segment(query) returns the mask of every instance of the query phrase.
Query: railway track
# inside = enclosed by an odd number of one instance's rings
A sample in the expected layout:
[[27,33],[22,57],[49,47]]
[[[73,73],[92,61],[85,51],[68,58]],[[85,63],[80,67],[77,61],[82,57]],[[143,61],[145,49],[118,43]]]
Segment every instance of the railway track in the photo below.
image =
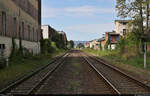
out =
[[89,70],[91,70],[91,69],[95,71],[97,78],[99,78],[99,82],[98,80],[97,85],[101,86],[97,88],[102,89],[98,92],[101,94],[120,94],[120,93],[106,78],[95,68],[97,67],[95,67],[91,64],[87,58],[86,59],[84,55],[80,53],[80,55],[86,63],[86,65],[90,67]]
[[[86,94],[114,94],[150,94],[150,87],[147,85],[135,79],[128,74],[125,73],[113,66],[108,64],[96,57],[82,52],[80,51],[75,50],[73,51],[67,53],[67,54],[60,56],[56,58],[49,64],[37,70],[31,74],[19,80],[18,80],[6,88],[0,91],[0,94],[13,95],[17,95],[19,94],[24,95],[37,94],[35,95],[42,94],[51,94],[51,92],[56,92],[55,94],[59,93],[60,91],[65,92],[69,94],[68,90],[64,88],[68,86],[67,81],[75,79],[75,80],[79,80],[80,79],[72,74],[76,73],[76,75],[78,72],[81,76],[82,81],[81,85],[79,89],[82,89],[78,92],[79,91],[74,91],[74,95],[75,93]],[[77,66],[79,67],[80,65],[81,69],[76,72],[71,73]],[[89,91],[84,91],[87,89]],[[76,67],[72,67],[72,65],[74,66]],[[62,88],[59,87],[62,86]]]
[[111,85],[114,90],[119,94],[150,94],[150,87],[143,83],[135,79],[129,75],[121,71],[115,67],[110,65],[99,59],[94,56],[83,53],[81,54],[84,54],[84,57],[87,62],[96,70],[99,74],[100,75],[104,78],[109,85]]
[[6,88],[4,88],[4,89],[0,91],[0,94],[15,95],[19,94],[23,95],[27,95],[31,94],[38,89],[47,78],[62,64],[63,64],[63,63],[68,55],[70,54],[68,53],[65,54],[57,57],[47,65],[37,70],[31,74],[19,80],[18,80]]
[[[75,51],[69,55],[68,59],[66,59],[65,64],[63,64],[61,68],[50,77],[49,78],[45,83],[45,86],[42,86],[39,91],[35,94],[118,94],[104,79],[104,78],[98,75],[96,71],[91,68],[91,67],[82,56],[79,51]],[[83,69],[79,71],[79,70],[76,72],[80,72],[81,77],[83,76],[85,77],[79,79],[85,79],[82,81],[79,85],[83,85],[81,86],[71,91],[66,87],[70,84],[69,83],[71,78],[72,82],[74,81],[72,77],[74,77],[74,72],[70,72],[75,68],[71,68],[72,64],[74,67],[74,64],[78,64],[76,65],[79,69],[78,63],[79,64],[81,69],[81,65]],[[75,80],[76,82],[79,80]],[[78,78],[77,76],[76,79]],[[76,86],[75,84],[74,87]],[[60,80],[61,78],[61,82]],[[66,84],[67,82],[68,84]],[[62,86],[64,87],[61,87]]]

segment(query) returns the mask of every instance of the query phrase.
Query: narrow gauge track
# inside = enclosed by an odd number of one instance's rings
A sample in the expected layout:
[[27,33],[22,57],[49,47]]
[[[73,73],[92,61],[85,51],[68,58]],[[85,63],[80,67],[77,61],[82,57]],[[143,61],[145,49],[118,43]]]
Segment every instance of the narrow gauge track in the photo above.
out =
[[19,80],[18,80],[6,88],[4,88],[4,89],[0,91],[0,94],[15,95],[19,94],[23,95],[27,95],[31,94],[39,88],[39,85],[40,87],[42,83],[63,63],[68,55],[70,55],[70,53],[66,53],[66,54],[59,56],[58,56],[52,61],[47,65],[37,70],[28,76],[25,77]]
[[150,94],[150,87],[139,81],[135,79],[129,75],[121,71],[117,68],[108,64],[101,60],[97,58],[96,57],[82,52],[83,55],[84,53],[84,57],[87,61],[100,75],[104,77],[107,82],[115,89],[118,94]]

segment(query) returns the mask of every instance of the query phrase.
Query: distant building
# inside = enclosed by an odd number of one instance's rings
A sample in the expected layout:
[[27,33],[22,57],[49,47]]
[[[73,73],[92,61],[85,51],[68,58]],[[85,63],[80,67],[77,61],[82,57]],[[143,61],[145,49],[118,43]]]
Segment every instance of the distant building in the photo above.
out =
[[23,48],[27,48],[26,49],[34,54],[38,54],[40,51],[40,42],[39,42],[41,38],[41,0],[0,0],[0,54],[3,52],[5,57],[9,57],[10,53],[11,55],[12,43],[12,38],[15,38],[16,45],[19,47],[19,38],[23,39],[22,40],[22,44]]
[[85,48],[90,48],[90,43],[88,42],[85,43]]
[[66,33],[62,31],[58,31],[58,33],[62,35],[62,39],[63,38],[65,42],[64,42],[66,46],[67,44],[67,38]]
[[57,31],[48,25],[42,25],[41,30],[42,28],[42,35],[43,39],[47,39],[52,40],[52,38],[54,34],[54,33]]
[[126,35],[126,33],[127,33],[129,29],[129,25],[128,25],[131,20],[115,20],[116,32],[118,35],[119,33],[121,37],[122,36]]
[[100,43],[98,39],[94,39],[96,40],[93,40],[89,42],[90,48],[93,48],[95,50],[99,49]]
[[104,50],[105,48],[105,44],[109,41],[108,49],[115,49],[116,47],[117,42],[118,43],[120,36],[121,35],[115,32],[106,32],[105,35],[105,39],[103,39],[99,42],[101,42],[102,49]]

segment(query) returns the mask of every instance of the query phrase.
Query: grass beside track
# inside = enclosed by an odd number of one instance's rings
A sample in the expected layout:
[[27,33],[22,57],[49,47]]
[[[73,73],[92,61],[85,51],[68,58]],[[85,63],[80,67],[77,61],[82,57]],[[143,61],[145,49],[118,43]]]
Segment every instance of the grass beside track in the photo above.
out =
[[[101,57],[110,61],[111,61],[124,64],[131,65],[135,67],[145,69],[143,68],[144,64],[144,56],[138,57],[132,57],[127,59],[122,56],[119,55],[119,53],[118,55],[116,51],[101,51],[90,49],[84,49],[83,51],[91,54],[97,56]],[[150,56],[147,56],[147,70],[150,70]]]
[[34,70],[36,70],[36,69],[41,67],[49,63],[52,58],[58,55],[60,55],[66,52],[67,51],[61,50],[52,54],[46,55],[40,55],[31,57],[24,59],[17,58],[14,60],[10,62],[9,67],[8,67],[1,69],[0,70],[0,89],[4,88],[5,87],[11,83],[13,81],[21,77],[30,73]]

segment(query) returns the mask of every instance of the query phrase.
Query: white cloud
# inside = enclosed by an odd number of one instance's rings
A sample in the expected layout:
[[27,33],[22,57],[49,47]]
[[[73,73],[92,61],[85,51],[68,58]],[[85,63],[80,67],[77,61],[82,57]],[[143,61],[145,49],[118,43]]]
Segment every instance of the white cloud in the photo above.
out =
[[102,36],[102,34],[106,33],[104,32],[109,32],[115,29],[114,24],[112,23],[108,23],[104,24],[86,24],[78,25],[70,26],[63,28],[68,32],[72,32],[83,33],[91,35],[90,34],[92,35],[93,34],[98,34]]
[[72,7],[60,8],[56,8],[44,7],[42,11],[42,14],[44,18],[48,18],[62,16],[71,16],[75,17],[86,16],[95,16],[99,14],[104,14],[111,13],[115,12],[115,9],[113,8],[103,8],[92,6],[82,6],[78,7]]

